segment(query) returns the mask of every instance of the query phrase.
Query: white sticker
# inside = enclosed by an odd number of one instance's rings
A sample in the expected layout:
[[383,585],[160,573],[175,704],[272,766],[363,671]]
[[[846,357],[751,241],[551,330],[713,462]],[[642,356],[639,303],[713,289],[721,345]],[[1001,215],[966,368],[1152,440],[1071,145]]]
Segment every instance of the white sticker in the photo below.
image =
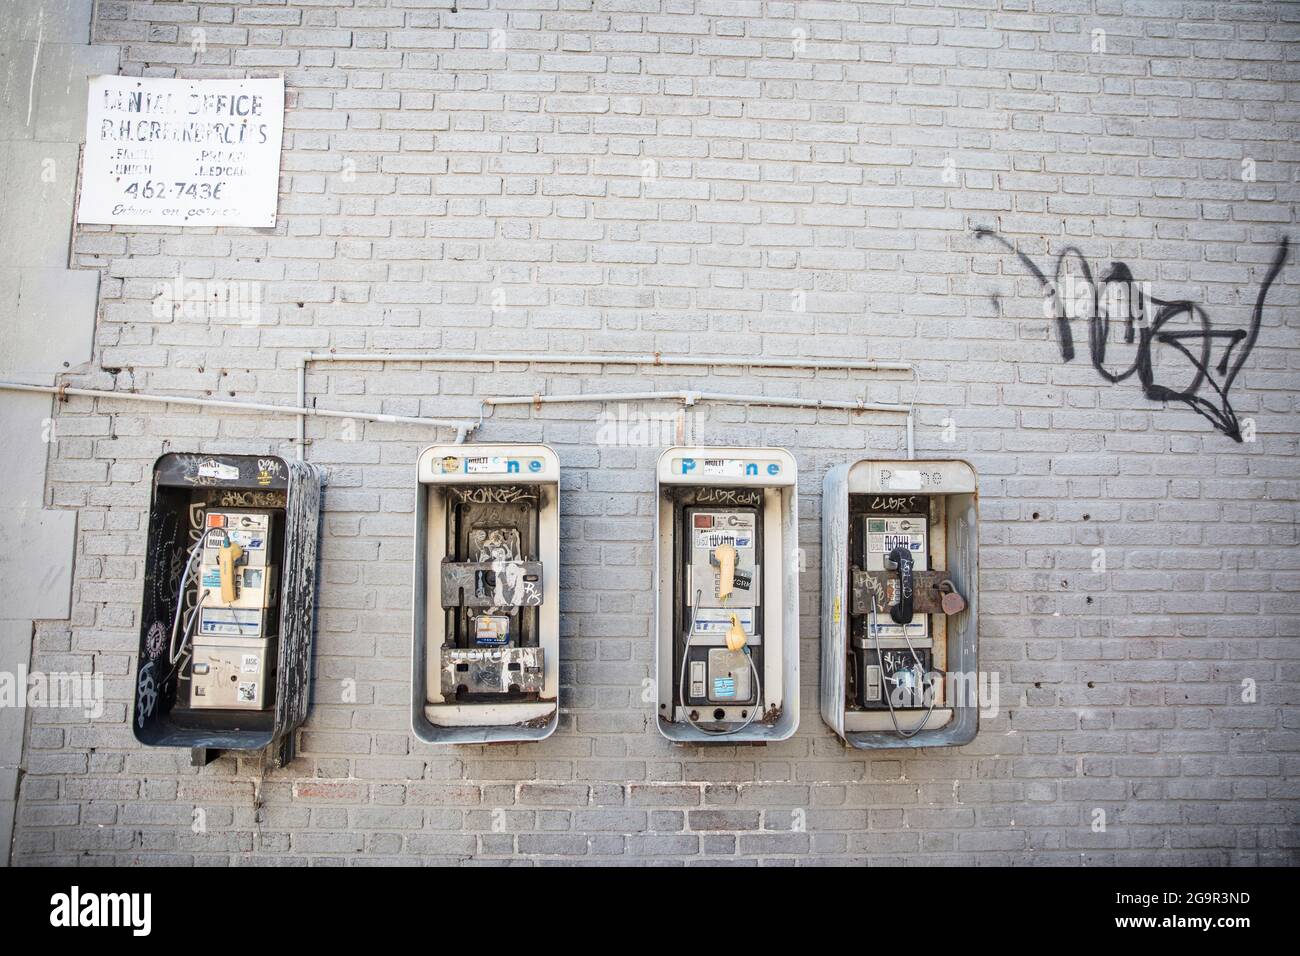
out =
[[208,461],[199,465],[197,472],[199,477],[211,478],[221,480],[236,480],[239,476],[238,467],[224,465],[214,461]]
[[703,474],[711,476],[734,477],[744,477],[744,464],[743,460],[725,459],[704,460],[702,467]]
[[917,470],[899,470],[881,471],[881,486],[884,491],[909,491],[920,490],[922,486],[921,472]]
[[242,703],[256,703],[258,683],[254,682],[240,682],[237,686],[237,700]]
[[208,531],[204,546],[210,550],[218,550],[226,544],[227,539],[231,542],[238,544],[244,552],[265,550],[266,540],[264,533],[255,531],[234,530],[226,531],[220,528],[213,528]]
[[924,549],[925,539],[923,535],[889,533],[883,535],[873,534],[868,536],[869,544],[869,552],[888,554],[896,548],[901,547],[910,551],[919,551]]
[[257,673],[260,668],[260,659],[257,655],[249,654],[244,654],[241,659],[241,672],[246,673]]
[[928,638],[928,615],[922,615],[923,620],[916,620],[906,625],[899,625],[892,623],[888,615],[882,615],[877,624],[877,632],[881,638]]
[[713,549],[725,543],[730,544],[738,550],[748,550],[753,548],[754,542],[752,534],[730,530],[714,529],[698,529],[696,533],[695,547],[700,548]]
[[473,474],[505,474],[508,470],[508,459],[500,457],[479,457],[465,459],[466,472]]
[[694,634],[725,634],[731,625],[731,616],[735,613],[746,634],[754,635],[754,609],[738,607],[734,609],[726,608],[699,608],[696,612]]
[[199,630],[204,634],[257,637],[261,634],[260,611],[247,609],[209,608],[201,608]]
[[897,533],[910,532],[914,530],[920,533],[924,533],[925,527],[924,518],[891,518],[885,519],[885,531],[892,533]]

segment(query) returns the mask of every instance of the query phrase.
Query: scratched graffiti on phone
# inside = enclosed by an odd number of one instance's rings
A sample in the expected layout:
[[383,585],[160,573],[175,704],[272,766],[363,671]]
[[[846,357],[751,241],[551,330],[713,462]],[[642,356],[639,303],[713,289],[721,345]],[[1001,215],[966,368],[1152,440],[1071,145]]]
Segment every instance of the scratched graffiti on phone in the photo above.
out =
[[[1181,402],[1205,418],[1219,431],[1238,442],[1243,441],[1240,423],[1230,400],[1231,389],[1255,345],[1260,332],[1267,293],[1285,264],[1290,239],[1282,237],[1257,293],[1246,328],[1218,328],[1201,305],[1189,300],[1164,300],[1149,294],[1149,283],[1138,283],[1127,263],[1113,262],[1096,279],[1086,259],[1076,247],[1068,247],[1057,254],[1052,277],[995,230],[981,227],[974,230],[978,239],[993,239],[1011,252],[1042,286],[1064,363],[1075,360],[1073,320],[1086,320],[1090,357],[1096,372],[1111,385],[1136,376],[1144,395],[1153,402]],[[1173,383],[1166,378],[1178,365],[1186,368],[1186,379]],[[1122,343],[1111,339],[1112,329],[1122,330]]]

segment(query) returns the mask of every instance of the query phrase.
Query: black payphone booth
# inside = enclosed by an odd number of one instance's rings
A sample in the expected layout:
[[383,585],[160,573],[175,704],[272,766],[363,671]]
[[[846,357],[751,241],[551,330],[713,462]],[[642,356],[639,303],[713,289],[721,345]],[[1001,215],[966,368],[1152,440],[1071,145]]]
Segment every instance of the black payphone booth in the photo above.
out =
[[270,749],[278,766],[293,759],[293,732],[306,718],[309,696],[321,482],[319,468],[277,456],[170,454],[161,456],[154,465],[132,729],[138,741],[149,746],[189,747],[196,765],[207,763],[218,751]]

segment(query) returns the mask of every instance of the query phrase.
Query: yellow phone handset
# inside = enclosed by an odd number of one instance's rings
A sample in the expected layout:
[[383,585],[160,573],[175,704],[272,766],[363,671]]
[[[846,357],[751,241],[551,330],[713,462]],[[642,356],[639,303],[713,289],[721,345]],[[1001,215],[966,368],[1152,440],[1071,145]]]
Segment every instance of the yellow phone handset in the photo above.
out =
[[235,565],[242,555],[242,548],[236,543],[228,539],[221,548],[218,555],[218,564],[220,579],[222,601],[228,605],[233,603],[237,597],[235,570]]
[[736,547],[729,543],[724,543],[717,546],[714,550],[714,557],[718,560],[719,570],[718,598],[724,600],[730,596],[734,588],[735,570],[737,555]]
[[731,613],[731,622],[726,635],[726,644],[728,649],[734,652],[742,649],[747,644],[747,637],[736,613]]

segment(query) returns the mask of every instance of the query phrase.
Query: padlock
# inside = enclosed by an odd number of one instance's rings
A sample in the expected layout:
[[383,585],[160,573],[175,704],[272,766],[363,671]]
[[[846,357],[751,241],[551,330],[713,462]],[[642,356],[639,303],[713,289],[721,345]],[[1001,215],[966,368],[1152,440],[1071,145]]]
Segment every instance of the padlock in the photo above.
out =
[[943,594],[941,601],[941,606],[945,615],[952,615],[962,612],[966,607],[966,601],[956,590],[951,580],[945,579],[939,583],[939,588]]

